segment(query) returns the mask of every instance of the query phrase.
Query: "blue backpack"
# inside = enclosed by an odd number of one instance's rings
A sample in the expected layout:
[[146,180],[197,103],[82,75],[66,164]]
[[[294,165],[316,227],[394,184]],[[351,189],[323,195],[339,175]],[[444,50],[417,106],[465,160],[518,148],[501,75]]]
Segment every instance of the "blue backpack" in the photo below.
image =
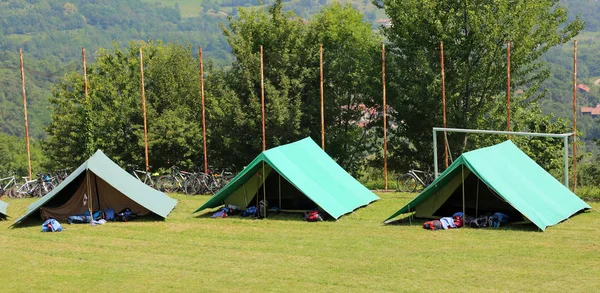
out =
[[62,227],[60,223],[54,219],[48,219],[42,224],[42,228],[41,231],[44,232],[58,232],[62,231]]
[[245,211],[244,210],[241,214],[242,217],[245,217],[256,216],[257,212],[257,208],[254,206],[250,206],[252,207],[248,207]]

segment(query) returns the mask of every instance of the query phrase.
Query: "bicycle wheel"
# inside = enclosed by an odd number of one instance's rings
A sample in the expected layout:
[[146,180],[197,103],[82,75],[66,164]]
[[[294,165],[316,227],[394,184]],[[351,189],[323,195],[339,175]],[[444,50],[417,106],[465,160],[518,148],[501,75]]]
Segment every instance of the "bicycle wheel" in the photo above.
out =
[[21,186],[17,184],[14,184],[12,188],[8,191],[8,194],[9,198],[15,199],[19,198],[23,198],[23,194],[20,192]]
[[196,195],[198,192],[200,188],[200,183],[197,177],[188,177],[184,182],[184,192],[188,195]]
[[42,196],[44,196],[52,191],[55,187],[56,186],[52,183],[46,183],[45,185],[44,183],[43,194]]
[[177,188],[177,183],[175,179],[172,175],[163,175],[158,178],[156,182],[156,186],[158,190],[169,193],[174,192]]
[[401,192],[413,192],[416,190],[417,186],[417,182],[415,178],[412,175],[408,174],[402,174],[397,180],[397,190]]

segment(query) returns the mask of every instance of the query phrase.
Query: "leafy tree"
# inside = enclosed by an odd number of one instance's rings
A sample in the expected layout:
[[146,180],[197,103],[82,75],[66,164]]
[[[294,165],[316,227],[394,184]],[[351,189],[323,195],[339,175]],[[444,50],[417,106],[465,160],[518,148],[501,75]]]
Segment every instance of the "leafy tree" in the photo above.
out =
[[[83,77],[77,73],[70,74],[53,90],[52,122],[48,128],[49,138],[46,145],[46,150],[50,158],[60,166],[76,166],[85,160],[94,150],[86,149],[86,140],[90,137],[93,148],[101,149],[119,163],[143,165],[144,159],[143,119],[140,81],[139,48],[143,48],[144,56],[145,85],[147,104],[147,118],[150,162],[155,168],[168,167],[171,163],[190,167],[201,158],[201,130],[199,104],[199,86],[197,80],[197,64],[188,47],[174,44],[151,43],[132,43],[124,50],[115,44],[113,50],[100,50],[97,54],[97,62],[89,67],[89,110],[86,110],[86,103],[83,91]],[[89,128],[86,121],[92,124]]]
[[[235,95],[230,96],[230,105],[221,107],[236,107],[229,113],[236,113],[236,123],[220,136],[238,145],[233,158],[235,163],[246,162],[261,150],[260,68],[259,51],[262,44],[264,53],[267,146],[271,147],[290,142],[310,134],[316,142],[320,142],[320,125],[319,44],[323,44],[325,51],[325,71],[326,83],[325,98],[327,150],[346,169],[357,171],[364,162],[369,144],[364,130],[355,123],[362,117],[365,104],[373,105],[371,80],[364,77],[371,75],[373,67],[372,56],[377,53],[378,39],[371,29],[369,24],[364,22],[362,14],[350,7],[337,4],[327,7],[307,22],[290,12],[282,12],[282,1],[276,1],[267,11],[262,9],[239,9],[239,19],[230,19],[230,29],[223,29],[236,59],[231,69],[223,75],[224,81]],[[222,117],[218,120],[232,118]]]
[[[430,161],[431,138],[431,127],[441,126],[440,61],[439,51],[440,41],[444,41],[448,123],[450,127],[496,129],[506,129],[506,123],[496,119],[487,119],[491,115],[505,115],[498,106],[503,100],[506,87],[506,41],[512,42],[511,78],[513,88],[524,88],[526,97],[521,104],[512,105],[515,113],[520,106],[528,109],[529,102],[544,97],[538,92],[539,84],[549,75],[539,57],[555,45],[565,43],[583,29],[583,23],[578,19],[567,23],[567,11],[554,0],[532,1],[521,0],[513,1],[444,1],[430,0],[384,1],[374,3],[385,9],[392,22],[392,27],[381,29],[390,42],[389,74],[390,102],[399,112],[400,126],[395,134],[393,144],[394,158],[400,162],[424,163]],[[455,156],[463,150],[469,148],[467,136],[454,136],[451,142]],[[489,112],[496,108],[499,112]]]

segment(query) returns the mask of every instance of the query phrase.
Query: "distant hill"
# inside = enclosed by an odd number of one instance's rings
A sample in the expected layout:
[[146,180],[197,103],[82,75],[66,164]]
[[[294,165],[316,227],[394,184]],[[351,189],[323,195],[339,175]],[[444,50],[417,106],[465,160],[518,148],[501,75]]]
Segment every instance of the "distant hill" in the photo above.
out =
[[[194,53],[201,44],[208,59],[218,66],[230,64],[232,59],[229,48],[219,27],[219,23],[227,24],[227,17],[236,15],[238,7],[248,7],[258,5],[258,0],[116,0],[5,0],[0,2],[0,132],[18,136],[24,136],[21,88],[18,53],[19,47],[24,49],[29,116],[32,136],[38,138],[45,137],[44,126],[49,123],[48,99],[51,95],[51,88],[66,73],[74,70],[81,71],[81,47],[86,47],[90,61],[94,59],[93,52],[101,47],[111,47],[113,43],[124,45],[132,41],[148,39],[189,43]],[[585,0],[561,0],[569,10],[569,18],[574,18],[578,13],[587,23],[587,27],[579,38],[579,63],[578,74],[579,82],[591,87],[589,92],[580,92],[580,106],[593,106],[600,101],[600,87],[592,82],[600,77],[600,32],[600,2]],[[543,88],[548,91],[548,97],[540,102],[545,112],[572,120],[572,42],[564,46],[555,48],[544,56],[551,70],[551,76]],[[320,10],[330,0],[284,0],[284,8],[306,18]],[[600,137],[600,117],[580,116],[578,124],[589,149],[595,149],[592,139]],[[384,12],[378,9],[368,0],[351,0],[347,1],[365,14],[365,19],[372,23],[375,30],[381,24],[377,21],[386,18]],[[269,5],[273,1],[264,1],[262,5]]]

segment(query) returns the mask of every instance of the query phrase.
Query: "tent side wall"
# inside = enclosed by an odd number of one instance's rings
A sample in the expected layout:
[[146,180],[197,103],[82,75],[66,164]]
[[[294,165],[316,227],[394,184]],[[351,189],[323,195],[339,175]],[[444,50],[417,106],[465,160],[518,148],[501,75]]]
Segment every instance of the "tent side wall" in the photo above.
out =
[[7,211],[8,203],[4,202],[5,201],[0,201],[0,219],[4,220],[5,219],[7,218]]
[[[256,195],[263,183],[262,177],[259,172],[254,173],[248,180],[239,186],[239,188],[234,191],[227,197],[223,199],[224,204],[230,204],[244,208],[252,205],[252,200]],[[272,170],[272,168],[265,163],[265,175],[268,177]],[[262,172],[262,169],[258,169]]]
[[[439,218],[439,216],[433,216],[436,212],[450,197],[457,189],[462,186],[462,172],[456,172],[449,175],[449,181],[444,185],[440,188],[432,192],[433,193],[420,204],[412,208],[415,212],[415,216],[421,218]],[[467,169],[465,169],[464,176],[466,177],[472,173]]]

